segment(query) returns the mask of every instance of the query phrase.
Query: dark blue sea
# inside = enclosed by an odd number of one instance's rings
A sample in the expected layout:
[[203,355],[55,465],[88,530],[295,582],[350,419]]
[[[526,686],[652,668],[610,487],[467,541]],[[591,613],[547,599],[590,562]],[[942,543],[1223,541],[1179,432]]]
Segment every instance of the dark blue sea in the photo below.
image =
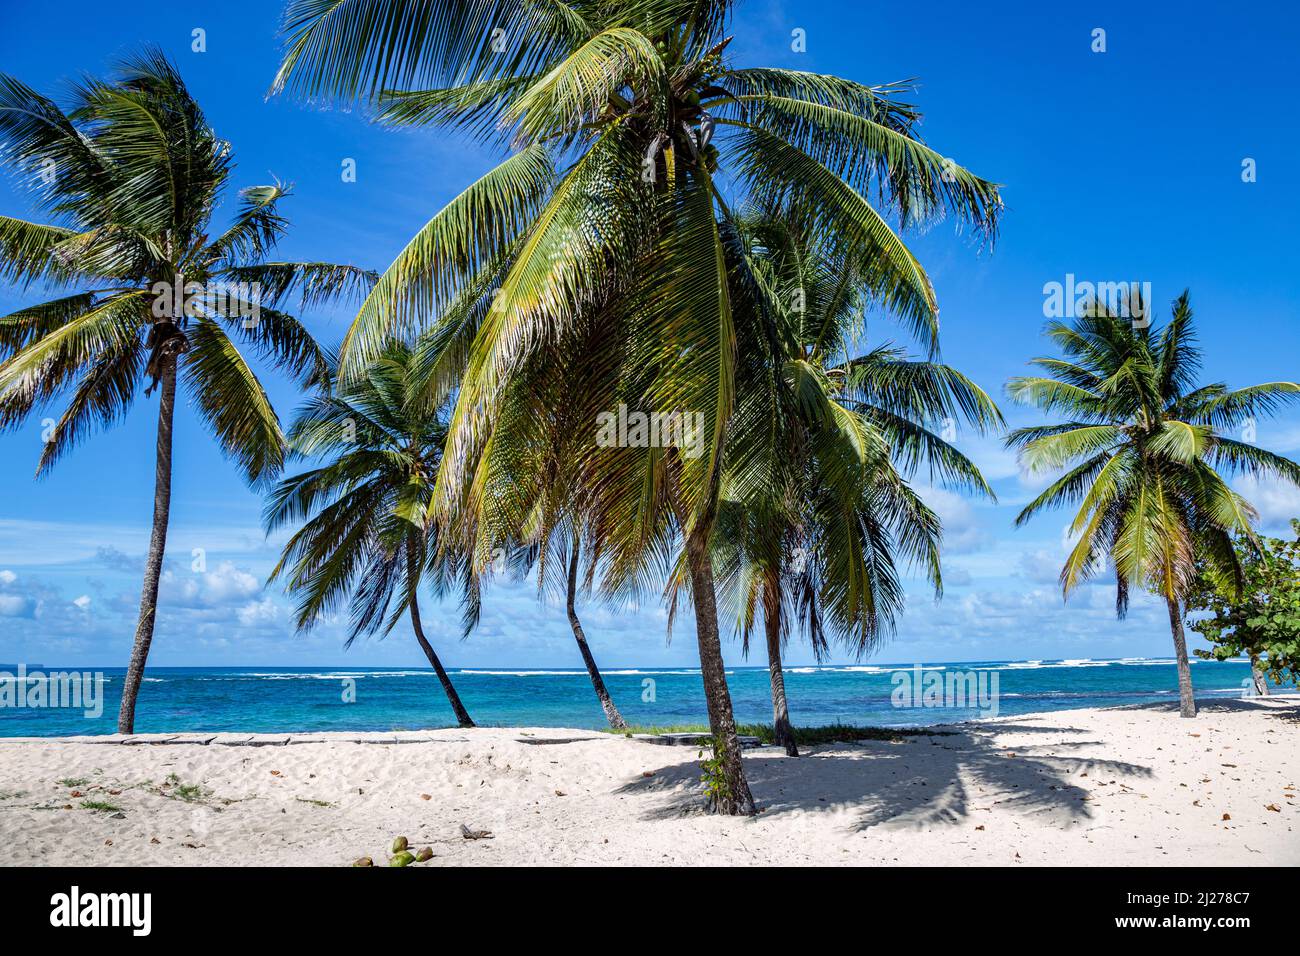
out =
[[[987,706],[995,690],[998,715],[1177,700],[1176,670],[1171,659],[927,663],[919,685],[913,665],[859,665],[788,668],[786,682],[793,723],[804,726],[844,723],[884,726],[918,726],[991,716]],[[222,731],[273,732],[410,730],[454,726],[453,716],[434,673],[423,669],[295,668],[150,668],[138,701],[137,732]],[[464,669],[450,672],[470,715],[481,725],[603,727],[605,722],[585,671],[553,669]],[[660,726],[706,722],[705,701],[698,669],[651,668],[606,670],[603,675],[618,707],[631,723]],[[15,670],[0,667],[0,712],[0,736],[45,736],[114,733],[123,670],[104,669],[100,713],[93,707],[53,707],[17,698]],[[727,672],[737,721],[771,723],[767,668],[737,667]],[[1247,663],[1194,661],[1191,671],[1198,696],[1243,696],[1250,678]],[[987,698],[925,697],[921,685],[971,673],[982,685]],[[28,676],[27,697],[39,681],[51,682],[47,671]]]

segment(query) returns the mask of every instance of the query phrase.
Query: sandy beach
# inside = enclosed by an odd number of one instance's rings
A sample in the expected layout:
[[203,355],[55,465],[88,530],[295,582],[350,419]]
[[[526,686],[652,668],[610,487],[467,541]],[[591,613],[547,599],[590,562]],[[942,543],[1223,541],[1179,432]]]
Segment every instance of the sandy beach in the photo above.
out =
[[[366,855],[382,866],[395,835],[434,852],[426,866],[547,864],[650,865],[1248,865],[1300,863],[1300,697],[1205,701],[1196,720],[1180,720],[1172,705],[1066,711],[956,726],[951,734],[810,748],[797,761],[770,747],[747,750],[744,764],[761,812],[751,819],[711,817],[700,811],[697,750],[583,730],[492,728],[366,735],[186,735],[169,742],[106,743],[64,739],[0,741],[0,831],[6,863],[24,865],[346,865]],[[466,839],[461,826],[490,836]]]

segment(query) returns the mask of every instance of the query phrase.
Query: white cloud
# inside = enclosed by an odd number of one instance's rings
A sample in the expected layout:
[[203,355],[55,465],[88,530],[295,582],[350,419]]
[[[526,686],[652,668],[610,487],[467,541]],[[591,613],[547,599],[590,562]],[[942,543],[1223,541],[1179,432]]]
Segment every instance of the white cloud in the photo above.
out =
[[979,469],[986,481],[992,482],[1023,475],[1015,452],[1005,447],[1001,436],[987,435],[973,435],[969,438],[960,437],[954,443]]
[[80,609],[85,610],[89,608],[92,602],[89,596],[83,594],[71,602]]
[[1300,518],[1300,489],[1288,482],[1273,478],[1260,479],[1249,475],[1237,477],[1232,483],[1234,490],[1241,494],[1259,510],[1261,526],[1285,527],[1292,518]]
[[[37,565],[55,565],[83,561],[115,562],[120,570],[138,570],[149,543],[149,527],[147,521],[134,525],[120,525],[67,521],[45,521],[0,517],[0,563],[28,566]],[[188,555],[193,547],[202,547],[209,553],[263,554],[275,544],[275,537],[269,541],[259,528],[225,524],[217,526],[195,526],[173,525],[169,532],[168,555]]]
[[34,617],[35,611],[35,602],[23,595],[9,594],[0,594],[0,617]]
[[280,607],[268,596],[259,601],[251,602],[237,610],[236,615],[241,625],[248,627],[255,627],[274,623],[280,619]]
[[40,603],[38,599],[13,587],[19,578],[13,571],[7,569],[0,572],[0,617],[11,618],[35,618],[38,612]]
[[162,583],[162,603],[193,608],[206,608],[235,605],[245,602],[263,589],[260,579],[247,570],[239,568],[229,561],[224,561],[214,569],[203,572],[176,571],[170,570],[164,572]]
[[942,549],[945,553],[952,554],[968,553],[986,547],[990,539],[978,520],[974,509],[969,501],[958,494],[941,488],[928,487],[916,489],[922,498],[941,518],[943,529]]
[[942,569],[943,581],[945,587],[954,586],[967,586],[973,583],[973,576],[970,571],[963,567],[955,565],[944,564]]
[[1050,585],[1058,583],[1061,569],[1064,563],[1063,556],[1046,548],[1022,552],[1019,567],[1025,578],[1037,584]]

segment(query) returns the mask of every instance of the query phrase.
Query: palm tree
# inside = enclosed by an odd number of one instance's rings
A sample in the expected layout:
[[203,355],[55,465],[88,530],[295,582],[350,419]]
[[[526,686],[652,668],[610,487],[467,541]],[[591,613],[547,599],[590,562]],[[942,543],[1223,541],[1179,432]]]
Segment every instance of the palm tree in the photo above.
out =
[[743,222],[742,250],[763,313],[774,318],[779,351],[768,361],[782,372],[739,411],[724,473],[724,504],[713,558],[746,648],[759,610],[764,622],[776,742],[797,757],[784,683],[781,649],[796,624],[806,633],[819,660],[835,640],[860,658],[891,633],[904,602],[895,557],[923,567],[938,596],[942,591],[939,519],[905,480],[927,463],[932,481],[994,497],[975,465],[927,425],[966,418],[980,431],[1003,425],[1001,415],[985,393],[956,370],[931,360],[911,359],[890,344],[852,358],[870,292],[861,277],[836,259],[797,209],[761,212]]
[[[539,593],[563,596],[567,617],[594,691],[611,728],[626,729],[627,724],[611,698],[592,653],[576,608],[582,551],[583,492],[572,467],[581,430],[571,414],[578,397],[572,386],[566,394],[556,394],[547,406],[539,406],[537,422],[548,429],[527,447],[533,459],[532,468],[547,479],[532,502],[532,516],[522,533],[525,539],[506,542],[494,550],[493,568],[505,563],[495,560],[507,555],[521,576],[536,568]],[[432,332],[419,338],[413,361],[425,393],[444,403],[451,394],[466,360],[458,348],[460,323],[464,321],[464,308],[474,297],[465,297]],[[481,603],[481,569],[470,564],[466,569],[466,634],[477,624]],[[552,386],[578,385],[578,375],[556,379]],[[475,539],[473,533],[462,533],[462,539],[472,552]],[[583,586],[589,593],[593,568],[590,564]]]
[[1030,470],[1068,469],[1019,514],[1018,526],[1046,507],[1079,504],[1069,532],[1078,538],[1060,574],[1065,595],[1112,564],[1117,582],[1117,614],[1126,614],[1131,587],[1145,587],[1165,601],[1175,646],[1182,717],[1196,716],[1183,624],[1183,606],[1199,560],[1217,580],[1240,581],[1241,569],[1231,541],[1235,533],[1254,541],[1255,509],[1224,480],[1232,475],[1275,476],[1300,484],[1300,464],[1228,435],[1259,415],[1269,414],[1300,395],[1300,383],[1274,382],[1233,390],[1221,383],[1196,386],[1202,356],[1195,341],[1188,292],[1173,301],[1170,321],[1160,330],[1151,325],[1143,302],[1134,301],[1131,320],[1097,304],[1071,323],[1050,322],[1045,333],[1064,352],[1064,358],[1038,358],[1032,362],[1047,374],[1011,379],[1009,395],[1049,413],[1064,412],[1068,421],[1018,429],[1006,438]]
[[875,296],[917,327],[929,327],[937,310],[930,281],[880,210],[910,227],[952,213],[991,232],[1000,206],[997,189],[924,145],[916,135],[917,111],[901,100],[902,86],[875,87],[799,71],[736,68],[726,53],[730,3],[693,0],[580,0],[542,5],[526,0],[434,0],[417,11],[398,0],[294,0],[284,17],[288,49],[275,86],[311,97],[379,99],[386,119],[399,124],[439,124],[515,151],[433,217],[400,254],[361,309],[341,348],[341,374],[355,376],[393,331],[426,326],[462,301],[461,318],[446,325],[448,349],[464,363],[432,511],[446,536],[482,564],[504,540],[519,540],[547,481],[528,445],[549,416],[541,397],[560,394],[553,377],[579,371],[589,387],[573,405],[582,431],[618,405],[705,417],[701,454],[674,448],[611,448],[588,442],[579,463],[597,558],[608,571],[600,586],[610,594],[644,588],[648,568],[668,564],[675,540],[682,540],[709,716],[722,781],[713,804],[724,813],[751,813],[754,804],[743,774],[721,652],[710,544],[718,509],[723,449],[741,388],[743,353],[768,331],[736,322],[736,224],[716,174],[721,170],[741,198],[779,200],[807,209],[838,257],[854,265]]
[[576,595],[578,587],[581,541],[576,533],[573,537],[567,568],[565,588],[566,613],[594,690],[608,722],[613,729],[624,730],[629,726],[615,705],[604,682],[588,644],[582,624],[576,613]]
[[582,537],[570,516],[549,531],[549,541],[515,549],[515,562],[526,572],[535,565],[540,593],[555,596],[562,595],[568,620],[577,646],[600,706],[611,728],[624,731],[628,726],[614,702],[604,681],[588,643],[585,630],[577,613],[577,597],[580,589],[590,590],[593,568],[589,567],[587,575],[581,574]]
[[153,523],[137,627],[118,719],[118,732],[133,733],[137,697],[154,631],[170,506],[174,413],[178,380],[182,380],[222,450],[236,461],[249,481],[261,480],[281,467],[285,448],[278,421],[261,384],[235,342],[306,381],[326,369],[313,338],[294,317],[275,308],[298,290],[304,305],[342,291],[366,292],[375,277],[353,267],[266,260],[288,225],[277,206],[289,190],[279,183],[244,190],[232,224],[211,240],[211,217],[222,196],[232,167],[229,145],[216,137],[173,66],[156,50],[126,59],[112,81],[87,80],[73,89],[67,110],[12,77],[0,75],[0,142],[13,169],[37,174],[38,205],[56,221],[51,225],[0,216],[0,279],[77,290],[0,318],[0,427],[15,428],[46,403],[67,397],[67,404],[44,448],[37,470],[39,476],[97,426],[110,426],[126,415],[146,377],[145,396],[159,390]]
[[285,576],[287,591],[299,594],[297,627],[307,631],[346,602],[351,613],[347,647],[361,634],[387,634],[408,614],[416,640],[437,675],[460,727],[475,726],[423,629],[417,592],[428,578],[441,595],[457,579],[460,562],[442,560],[424,519],[447,432],[438,406],[427,401],[410,347],[390,344],[360,378],[351,380],[335,394],[321,394],[305,404],[288,433],[295,458],[327,458],[325,464],[282,480],[273,491],[264,513],[267,533],[291,523],[304,522],[287,543],[270,579]]

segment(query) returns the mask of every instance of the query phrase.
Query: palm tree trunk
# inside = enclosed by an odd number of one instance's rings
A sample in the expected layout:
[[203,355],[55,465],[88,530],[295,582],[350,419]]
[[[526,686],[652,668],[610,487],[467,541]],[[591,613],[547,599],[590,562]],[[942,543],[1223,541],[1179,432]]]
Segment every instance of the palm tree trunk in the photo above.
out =
[[131,655],[124,682],[118,720],[118,733],[133,734],[136,703],[154,633],[160,580],[166,543],[170,510],[174,414],[177,374],[177,357],[171,353],[162,358],[160,402],[156,444],[155,497],[150,545],[146,562],[138,621]]
[[1256,655],[1251,655],[1251,668],[1253,684],[1255,692],[1259,696],[1269,696],[1269,691],[1266,676],[1260,666]]
[[413,592],[409,601],[409,609],[413,628],[417,641],[436,673],[457,719],[459,727],[472,729],[475,725],[462,703],[449,677],[432,647],[427,640],[423,631],[417,598]]
[[594,689],[608,722],[613,729],[622,730],[628,726],[611,699],[586,640],[584,631],[575,609],[575,603],[580,545],[575,535],[568,570],[566,606],[569,621]]
[[774,722],[774,734],[776,744],[784,747],[788,756],[795,757],[799,755],[789,718],[781,655],[780,628],[780,615],[769,607],[765,609],[765,625]]
[[1180,716],[1186,718],[1196,717],[1196,710],[1181,611],[1177,599],[1167,598],[1167,602],[1176,655],[1180,701]]
[[687,536],[686,543],[702,675],[714,748],[714,758],[719,761],[720,788],[711,795],[709,810],[726,815],[752,815],[757,811],[743,769],[740,748],[721,650],[712,567],[705,536],[695,532]]

